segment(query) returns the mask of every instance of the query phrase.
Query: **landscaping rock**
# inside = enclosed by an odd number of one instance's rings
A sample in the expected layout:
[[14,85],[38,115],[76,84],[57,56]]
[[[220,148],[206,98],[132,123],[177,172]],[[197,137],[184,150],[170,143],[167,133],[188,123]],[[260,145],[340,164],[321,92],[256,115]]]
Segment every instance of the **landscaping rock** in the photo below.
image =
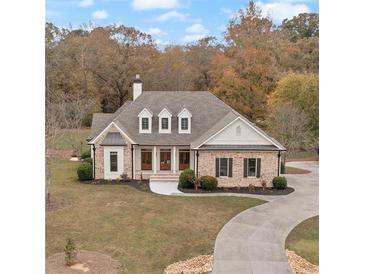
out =
[[289,264],[293,272],[293,274],[318,274],[319,272],[319,267],[316,265],[312,264],[303,258],[299,256],[292,251],[286,250],[286,253],[288,258]]
[[168,274],[196,274],[211,273],[213,266],[213,255],[201,255],[194,258],[184,261],[177,262],[168,266],[163,273]]

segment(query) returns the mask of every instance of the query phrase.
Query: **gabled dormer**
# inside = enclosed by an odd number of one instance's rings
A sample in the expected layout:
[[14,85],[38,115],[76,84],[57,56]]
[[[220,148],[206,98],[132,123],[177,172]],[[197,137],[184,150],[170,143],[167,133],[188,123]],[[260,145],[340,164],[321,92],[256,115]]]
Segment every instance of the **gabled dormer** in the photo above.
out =
[[192,115],[188,109],[184,108],[183,108],[178,115],[178,132],[181,134],[190,134],[191,132],[191,119]]
[[139,113],[138,118],[139,116],[139,133],[151,133],[152,131],[152,121],[153,113],[146,108],[145,108]]
[[170,111],[165,107],[165,108],[161,110],[162,111],[158,114],[159,120],[159,133],[171,133],[171,119],[172,115]]

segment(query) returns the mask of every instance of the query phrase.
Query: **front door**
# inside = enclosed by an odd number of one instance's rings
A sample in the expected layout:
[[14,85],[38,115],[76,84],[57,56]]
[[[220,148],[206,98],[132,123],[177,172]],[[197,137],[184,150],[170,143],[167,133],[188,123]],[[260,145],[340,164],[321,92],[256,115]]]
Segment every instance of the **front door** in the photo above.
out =
[[160,170],[171,170],[171,150],[169,149],[161,149],[160,152]]
[[190,151],[188,150],[179,150],[179,170],[184,170],[189,168],[190,166]]
[[150,149],[142,149],[141,152],[141,169],[144,170],[152,170],[152,150]]

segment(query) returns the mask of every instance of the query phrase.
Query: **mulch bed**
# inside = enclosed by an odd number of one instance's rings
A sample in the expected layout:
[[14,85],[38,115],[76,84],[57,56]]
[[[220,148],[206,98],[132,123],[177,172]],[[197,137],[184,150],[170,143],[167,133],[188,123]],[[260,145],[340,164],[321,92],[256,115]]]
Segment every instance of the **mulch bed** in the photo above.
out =
[[138,190],[146,192],[151,192],[149,185],[149,180],[141,180],[143,181],[137,180],[108,180],[101,179],[97,180],[83,181],[80,182],[85,184],[100,185],[125,185],[130,186]]
[[288,259],[289,264],[293,272],[293,274],[318,274],[319,272],[319,267],[307,261],[303,258],[299,256],[294,252],[292,251],[286,250],[286,252]]
[[186,193],[197,193],[201,194],[216,193],[242,193],[246,194],[265,195],[287,195],[293,192],[295,188],[289,187],[287,187],[287,188],[283,190],[279,190],[271,188],[266,188],[266,190],[263,190],[262,187],[255,187],[255,189],[249,190],[249,188],[247,187],[221,188],[216,188],[218,189],[212,191],[204,190],[200,188],[197,189],[199,190],[195,190],[191,188],[181,188],[179,187],[178,189],[183,192]]
[[194,274],[211,273],[213,266],[213,256],[211,255],[201,255],[191,259],[183,261],[177,262],[168,266],[164,271],[164,274]]
[[66,265],[64,259],[65,255],[63,252],[55,254],[51,256],[46,259],[46,274],[74,274],[78,273],[97,274],[103,273],[108,274],[116,274],[122,272],[122,268],[119,262],[113,259],[107,255],[92,251],[81,250],[77,252],[77,257],[74,265],[70,267]]

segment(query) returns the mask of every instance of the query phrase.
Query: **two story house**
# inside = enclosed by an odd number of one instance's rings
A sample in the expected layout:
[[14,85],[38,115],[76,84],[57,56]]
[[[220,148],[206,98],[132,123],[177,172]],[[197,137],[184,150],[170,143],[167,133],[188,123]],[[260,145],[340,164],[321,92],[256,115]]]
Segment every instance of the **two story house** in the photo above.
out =
[[93,160],[94,179],[114,179],[124,174],[133,179],[148,178],[155,181],[172,180],[178,180],[179,173],[183,170],[189,168],[193,169],[198,176],[208,175],[217,177],[219,186],[225,187],[246,186],[253,184],[259,186],[261,179],[265,179],[270,187],[272,178],[280,174],[281,152],[286,150],[281,144],[243,116],[208,91],[144,91],[142,82],[138,74],[133,83],[133,101],[127,101],[114,114],[95,113],[93,117],[91,133],[88,139]]

